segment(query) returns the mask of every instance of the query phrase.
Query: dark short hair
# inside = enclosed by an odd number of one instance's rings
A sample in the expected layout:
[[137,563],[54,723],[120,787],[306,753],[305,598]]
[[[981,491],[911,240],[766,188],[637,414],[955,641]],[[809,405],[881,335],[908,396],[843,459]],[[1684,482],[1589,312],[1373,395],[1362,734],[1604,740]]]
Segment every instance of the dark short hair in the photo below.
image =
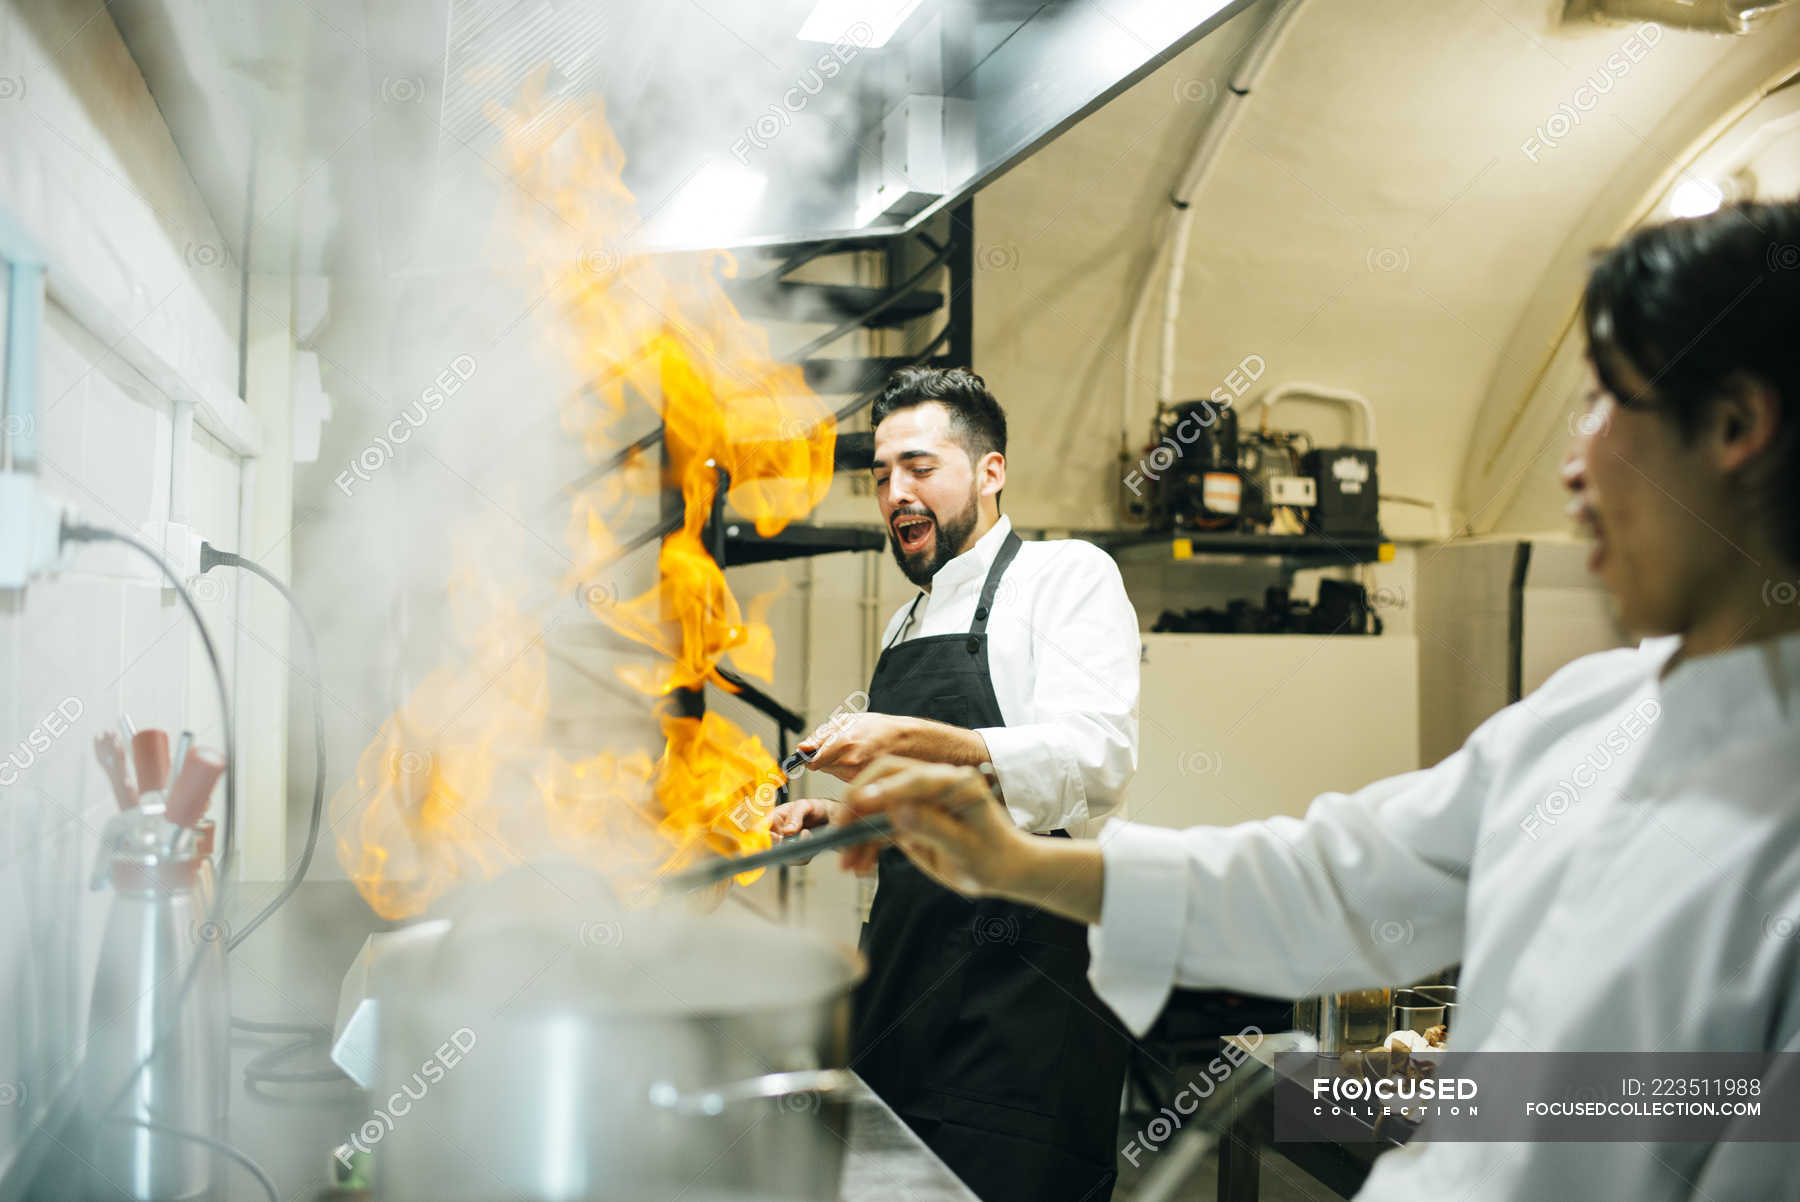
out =
[[965,368],[904,367],[892,374],[871,409],[872,429],[896,411],[931,402],[941,403],[950,412],[952,437],[964,448],[973,464],[989,451],[1006,452],[1007,428],[1005,412],[988,389],[982,377]]
[[[1781,406],[1781,431],[1749,482],[1784,554],[1800,562],[1800,337],[1795,336],[1800,310],[1800,201],[1778,203],[1738,202],[1701,217],[1671,221],[1637,230],[1596,257],[1584,292],[1583,313],[1591,360],[1602,384],[1621,404],[1650,407],[1666,413],[1686,439],[1694,437],[1730,377],[1748,376],[1774,392]],[[1620,365],[1628,366],[1649,383],[1646,391],[1626,385]]]

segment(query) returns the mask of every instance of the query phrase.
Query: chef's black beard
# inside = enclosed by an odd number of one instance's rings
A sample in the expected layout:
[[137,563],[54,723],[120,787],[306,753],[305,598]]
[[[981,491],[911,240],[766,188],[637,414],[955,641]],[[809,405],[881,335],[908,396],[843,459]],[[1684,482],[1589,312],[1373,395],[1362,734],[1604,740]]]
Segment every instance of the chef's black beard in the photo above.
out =
[[[947,520],[943,520],[927,507],[921,505],[897,511],[890,517],[889,536],[890,548],[901,571],[918,587],[926,587],[940,568],[961,553],[960,549],[974,529],[979,519],[978,494],[972,492],[969,501],[963,510]],[[934,520],[935,542],[930,549],[909,560],[894,535],[892,522],[904,513],[930,517]]]

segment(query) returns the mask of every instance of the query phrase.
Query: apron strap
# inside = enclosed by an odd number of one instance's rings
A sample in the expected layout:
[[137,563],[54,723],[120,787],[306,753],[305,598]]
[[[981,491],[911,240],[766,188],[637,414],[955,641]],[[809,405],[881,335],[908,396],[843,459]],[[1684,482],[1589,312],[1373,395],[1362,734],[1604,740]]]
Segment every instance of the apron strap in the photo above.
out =
[[884,652],[896,645],[903,639],[913,620],[918,603],[924,598],[925,594],[922,590],[915,597],[908,609],[902,624],[893,637],[883,648]]
[[1016,531],[1009,531],[992,564],[979,597],[969,634],[980,635],[985,633],[992,607],[1002,575],[1023,545]]

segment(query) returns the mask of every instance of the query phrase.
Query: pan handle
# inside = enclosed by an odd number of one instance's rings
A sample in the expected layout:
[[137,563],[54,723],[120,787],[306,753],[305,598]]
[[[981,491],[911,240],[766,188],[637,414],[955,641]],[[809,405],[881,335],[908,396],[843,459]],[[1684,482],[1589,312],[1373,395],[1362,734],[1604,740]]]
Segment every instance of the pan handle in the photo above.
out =
[[649,1100],[653,1105],[687,1115],[719,1115],[729,1106],[749,1101],[787,1098],[805,1094],[844,1094],[860,1083],[854,1073],[841,1069],[823,1069],[771,1073],[701,1090],[684,1092],[668,1081],[655,1082],[649,1089]]

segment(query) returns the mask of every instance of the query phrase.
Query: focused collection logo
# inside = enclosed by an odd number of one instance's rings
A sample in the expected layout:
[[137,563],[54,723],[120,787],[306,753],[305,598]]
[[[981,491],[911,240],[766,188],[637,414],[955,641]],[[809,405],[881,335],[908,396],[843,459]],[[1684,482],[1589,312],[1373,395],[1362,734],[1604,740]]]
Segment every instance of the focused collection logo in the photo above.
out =
[[1437,1115],[1472,1116],[1479,1114],[1477,1081],[1469,1077],[1385,1077],[1370,1079],[1358,1076],[1313,1077],[1311,1083],[1314,1116],[1376,1117],[1399,1111],[1414,1119]]

